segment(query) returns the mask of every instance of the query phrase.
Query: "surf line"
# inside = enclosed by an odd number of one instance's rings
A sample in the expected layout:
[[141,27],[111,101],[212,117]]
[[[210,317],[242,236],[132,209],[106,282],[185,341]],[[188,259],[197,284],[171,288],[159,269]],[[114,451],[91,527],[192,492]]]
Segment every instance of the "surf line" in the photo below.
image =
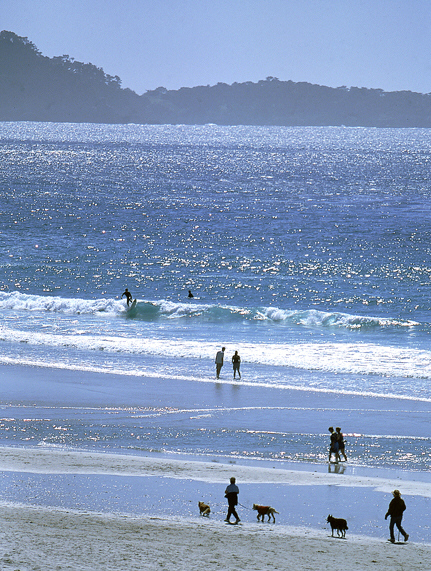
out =
[[177,375],[168,375],[164,374],[133,370],[126,371],[121,369],[109,369],[101,367],[92,367],[81,365],[74,365],[59,363],[42,362],[35,360],[29,360],[17,359],[10,357],[0,356],[0,363],[51,369],[61,369],[73,371],[81,371],[98,374],[107,374],[121,376],[174,380],[234,386],[243,386],[253,388],[265,388],[277,390],[286,390],[316,393],[327,393],[340,395],[370,398],[395,399],[407,401],[431,403],[431,398],[389,393],[385,393],[353,391],[327,388],[307,387],[291,385],[285,385],[275,384],[259,381],[254,382],[241,380],[241,382],[218,379],[217,380],[211,377],[197,377]]

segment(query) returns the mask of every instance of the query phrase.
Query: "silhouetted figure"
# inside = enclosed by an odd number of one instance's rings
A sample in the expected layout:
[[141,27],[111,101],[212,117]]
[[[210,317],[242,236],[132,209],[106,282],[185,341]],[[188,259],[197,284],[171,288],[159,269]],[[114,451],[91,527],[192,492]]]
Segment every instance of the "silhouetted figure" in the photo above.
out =
[[236,372],[238,372],[239,378],[241,378],[240,367],[241,359],[238,353],[238,351],[235,351],[235,353],[232,357],[233,370],[233,374],[234,380],[236,377]]
[[235,523],[239,523],[240,519],[236,511],[235,507],[238,503],[238,498],[239,488],[235,485],[236,480],[235,477],[230,477],[230,485],[226,488],[225,492],[225,496],[228,501],[228,512],[225,521],[226,522],[230,523],[230,516],[233,515],[236,519]]
[[217,352],[215,360],[216,368],[216,373],[217,379],[219,379],[220,373],[223,366],[224,356],[225,347],[222,347],[222,350]]
[[[344,458],[344,461],[347,461],[347,457],[345,453],[345,443],[343,434],[341,433],[341,429],[340,427],[336,427],[337,436],[338,440],[339,454],[340,455],[342,454]],[[340,457],[341,460],[341,456]]]
[[328,429],[331,434],[330,447],[329,452],[329,456],[328,461],[331,462],[332,453],[333,455],[334,453],[337,462],[341,461],[340,460],[339,454],[338,437],[332,426]]
[[126,296],[127,305],[129,306],[131,301],[132,301],[132,296],[130,292],[129,292],[127,288],[126,288],[121,297]]
[[188,290],[188,296],[189,298],[193,298],[194,297],[191,291],[192,290]]
[[405,511],[406,507],[404,500],[401,497],[400,491],[396,489],[392,493],[394,497],[391,501],[389,505],[388,510],[385,516],[385,521],[389,515],[391,517],[389,527],[390,533],[390,537],[389,541],[395,544],[394,527],[396,525],[399,530],[404,537],[404,540],[407,542],[409,535],[406,533],[401,524],[403,516],[403,512]]

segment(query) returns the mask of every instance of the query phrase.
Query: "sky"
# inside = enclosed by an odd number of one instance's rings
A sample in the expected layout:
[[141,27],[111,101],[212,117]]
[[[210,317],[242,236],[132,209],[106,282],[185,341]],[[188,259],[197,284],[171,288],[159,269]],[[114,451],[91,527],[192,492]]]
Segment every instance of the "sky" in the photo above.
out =
[[431,93],[431,0],[0,0],[0,30],[7,30],[29,39],[43,55],[50,57],[68,55],[78,61],[95,65],[111,75],[120,77],[123,85],[141,94],[162,86],[168,89],[250,81],[255,82],[272,76],[284,81],[305,82],[333,87],[348,86],[378,88],[388,91],[408,90],[424,93]]

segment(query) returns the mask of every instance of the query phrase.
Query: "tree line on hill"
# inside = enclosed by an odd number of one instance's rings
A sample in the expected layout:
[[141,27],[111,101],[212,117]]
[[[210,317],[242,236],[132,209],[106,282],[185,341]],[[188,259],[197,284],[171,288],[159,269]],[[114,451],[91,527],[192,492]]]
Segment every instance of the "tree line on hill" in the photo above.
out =
[[314,126],[419,127],[431,127],[431,94],[421,94],[408,91],[388,92],[378,89],[347,87],[332,88],[303,82],[282,81],[272,76],[256,83],[248,82],[167,90],[163,86],[140,95],[127,88],[122,88],[120,77],[106,74],[103,70],[90,63],[81,63],[66,55],[50,58],[43,56],[32,42],[11,32],[1,31],[0,36],[0,121],[26,121],[114,123],[163,124],[188,124]]

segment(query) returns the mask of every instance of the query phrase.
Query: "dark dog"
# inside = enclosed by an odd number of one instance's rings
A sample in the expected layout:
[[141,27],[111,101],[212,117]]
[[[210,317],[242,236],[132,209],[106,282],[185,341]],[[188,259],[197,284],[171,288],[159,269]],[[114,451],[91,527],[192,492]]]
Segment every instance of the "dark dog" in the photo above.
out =
[[342,537],[343,539],[345,536],[346,530],[348,530],[347,521],[344,519],[335,518],[331,515],[328,515],[327,520],[327,521],[331,526],[332,534],[332,538],[333,536],[334,530],[337,530],[337,535]]
[[253,504],[253,510],[257,510],[258,511],[257,520],[260,521],[260,516],[262,519],[262,523],[264,520],[264,516],[267,515],[268,517],[268,523],[270,520],[272,515],[272,517],[275,524],[275,518],[274,513],[279,513],[273,507],[267,506],[263,506],[255,504]]
[[198,504],[200,512],[200,515],[208,517],[211,511],[210,508],[211,507],[203,502],[199,501]]

